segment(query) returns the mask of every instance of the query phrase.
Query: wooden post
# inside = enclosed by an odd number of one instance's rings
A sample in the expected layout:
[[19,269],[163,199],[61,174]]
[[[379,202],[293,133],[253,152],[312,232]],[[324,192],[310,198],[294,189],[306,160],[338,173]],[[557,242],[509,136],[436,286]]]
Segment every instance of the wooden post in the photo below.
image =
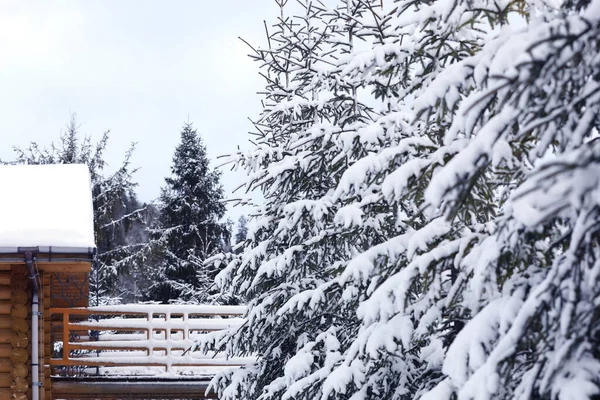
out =
[[65,309],[62,315],[63,319],[63,356],[63,360],[68,360],[70,355],[69,336],[70,338],[69,331],[70,313],[66,310]]

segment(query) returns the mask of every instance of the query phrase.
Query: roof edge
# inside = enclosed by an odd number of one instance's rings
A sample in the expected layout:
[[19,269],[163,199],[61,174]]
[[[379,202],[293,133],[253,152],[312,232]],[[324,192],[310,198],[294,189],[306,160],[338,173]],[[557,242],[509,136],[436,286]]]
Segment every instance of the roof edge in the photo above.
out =
[[86,255],[96,255],[96,247],[75,247],[53,246],[0,246],[0,254],[23,254],[26,252],[31,252],[35,254],[39,253],[46,254],[63,254]]

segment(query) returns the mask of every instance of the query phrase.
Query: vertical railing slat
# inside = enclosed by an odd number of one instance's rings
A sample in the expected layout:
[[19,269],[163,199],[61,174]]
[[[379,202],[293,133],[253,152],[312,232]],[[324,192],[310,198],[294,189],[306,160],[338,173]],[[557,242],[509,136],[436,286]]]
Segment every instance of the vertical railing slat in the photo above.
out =
[[69,342],[69,329],[70,313],[66,310],[62,313],[63,317],[63,360],[69,360],[70,349]]

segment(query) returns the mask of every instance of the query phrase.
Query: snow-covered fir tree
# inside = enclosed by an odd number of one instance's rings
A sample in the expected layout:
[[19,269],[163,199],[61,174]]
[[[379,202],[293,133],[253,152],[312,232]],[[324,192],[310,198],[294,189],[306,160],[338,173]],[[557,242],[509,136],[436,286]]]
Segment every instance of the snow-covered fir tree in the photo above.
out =
[[576,1],[553,4],[533,3],[528,7],[531,22],[517,31],[503,30],[479,52],[447,72],[447,76],[461,77],[453,80],[438,78],[431,85],[436,92],[415,101],[416,112],[435,113],[449,92],[463,91],[465,98],[454,107],[450,128],[444,133],[444,144],[452,157],[432,178],[425,194],[428,203],[442,211],[447,220],[456,223],[457,213],[469,206],[466,194],[475,182],[485,179],[494,190],[490,193],[500,204],[498,216],[475,236],[467,255],[456,263],[460,276],[446,302],[457,304],[470,319],[446,352],[443,367],[444,379],[431,394],[437,398],[510,398],[587,399],[600,394],[600,338],[598,238],[598,134],[600,102],[600,1]]
[[153,283],[149,291],[149,299],[165,303],[181,301],[206,302],[218,270],[202,264],[207,257],[224,250],[230,241],[230,230],[227,224],[220,222],[226,210],[223,200],[223,191],[220,181],[220,172],[210,169],[205,147],[200,136],[190,123],[185,123],[182,129],[180,142],[175,150],[171,167],[171,176],[165,179],[166,184],[162,189],[159,201],[159,214],[156,227],[152,227],[151,244],[155,249],[157,264],[153,266],[152,279]]
[[230,376],[224,375],[215,383],[225,398],[279,398],[288,390],[293,390],[296,397],[314,398],[319,396],[324,373],[310,385],[297,386],[284,371],[301,349],[311,349],[313,369],[330,370],[339,359],[340,351],[349,344],[360,325],[352,302],[343,302],[341,287],[333,281],[343,269],[344,262],[355,254],[381,242],[388,232],[395,230],[392,216],[375,208],[369,210],[369,226],[357,227],[352,222],[357,210],[334,200],[335,190],[346,168],[380,142],[365,130],[377,115],[366,103],[371,96],[360,92],[361,81],[342,78],[356,41],[367,40],[374,34],[371,26],[375,6],[370,2],[343,2],[339,7],[327,8],[319,2],[302,2],[303,16],[288,16],[284,5],[264,50],[257,49],[255,57],[262,63],[267,84],[264,112],[256,123],[259,138],[256,148],[248,153],[237,155],[237,161],[247,168],[250,176],[249,189],[261,188],[266,203],[259,208],[250,224],[245,252],[239,257],[224,256],[229,265],[220,276],[221,283],[241,296],[250,299],[249,322],[230,337],[227,344],[234,353],[261,354],[257,364],[243,369]]
[[[216,376],[212,386],[225,399],[469,399],[590,398],[600,393],[600,336],[598,238],[598,136],[600,92],[599,0],[576,2],[398,1],[386,3],[352,0],[327,9],[302,1],[306,14],[294,19],[282,13],[266,50],[256,49],[267,83],[265,110],[258,122],[259,137],[256,148],[235,158],[250,173],[249,187],[262,189],[266,200],[251,222],[243,254],[214,257],[228,266],[218,278],[224,289],[249,298],[248,322],[241,328],[211,336],[201,346],[217,346],[233,354],[253,354],[257,363]],[[339,114],[342,97],[359,107],[365,93],[372,94],[370,114],[355,107]],[[367,49],[354,45],[359,38]]]
[[145,230],[142,222],[145,209],[137,200],[135,190],[137,183],[132,179],[136,169],[131,166],[130,161],[134,148],[133,144],[127,151],[120,166],[110,174],[106,174],[107,165],[103,155],[109,141],[109,132],[105,132],[98,143],[92,143],[91,137],[80,134],[76,117],[74,114],[57,144],[53,143],[47,148],[42,148],[34,142],[24,149],[15,147],[16,163],[31,164],[69,164],[76,163],[88,165],[91,178],[94,213],[94,227],[98,256],[89,278],[91,304],[103,304],[116,302],[122,295],[118,281],[135,269],[135,256],[139,250],[145,246],[145,240],[139,237],[139,232]]

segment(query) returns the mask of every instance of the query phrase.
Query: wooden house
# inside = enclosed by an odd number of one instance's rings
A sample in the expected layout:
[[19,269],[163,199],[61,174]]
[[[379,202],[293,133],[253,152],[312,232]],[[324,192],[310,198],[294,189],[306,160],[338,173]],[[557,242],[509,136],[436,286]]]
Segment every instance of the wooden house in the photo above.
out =
[[51,335],[63,332],[52,332],[49,308],[72,307],[84,307],[88,305],[89,289],[88,280],[95,254],[92,197],[89,172],[86,165],[26,165],[22,166],[0,166],[0,185],[3,189],[0,199],[0,399],[30,399],[49,398],[50,382],[49,360],[51,356]]

